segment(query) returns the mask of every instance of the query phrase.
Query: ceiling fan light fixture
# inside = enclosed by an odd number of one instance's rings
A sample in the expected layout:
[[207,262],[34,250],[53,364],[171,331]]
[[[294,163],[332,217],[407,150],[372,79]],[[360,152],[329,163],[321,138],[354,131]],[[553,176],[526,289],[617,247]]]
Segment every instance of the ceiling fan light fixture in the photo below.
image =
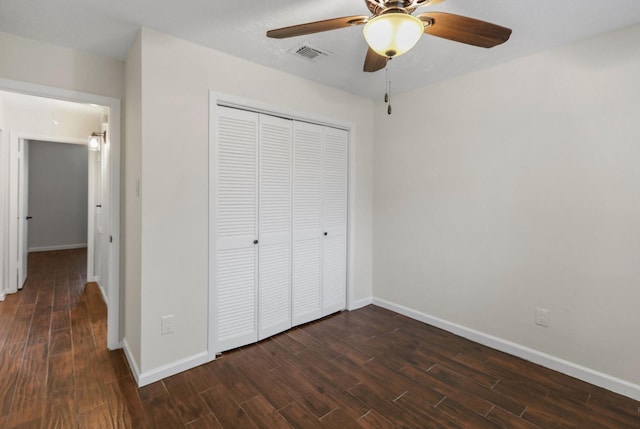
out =
[[390,58],[404,54],[414,47],[420,38],[424,31],[424,25],[421,20],[412,15],[404,13],[387,13],[376,17],[367,22],[363,29],[363,33],[369,47],[377,53],[382,56]]

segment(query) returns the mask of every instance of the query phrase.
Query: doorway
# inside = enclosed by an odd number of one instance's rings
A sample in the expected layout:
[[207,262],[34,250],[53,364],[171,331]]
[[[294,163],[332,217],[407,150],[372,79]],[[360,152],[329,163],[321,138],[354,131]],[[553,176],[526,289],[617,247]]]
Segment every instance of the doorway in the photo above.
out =
[[[103,190],[99,197],[90,198],[88,210],[88,218],[94,230],[98,219],[102,241],[97,240],[98,235],[93,231],[88,231],[87,238],[91,242],[89,248],[98,249],[87,260],[93,262],[87,266],[95,276],[96,261],[99,257],[100,279],[107,305],[107,345],[109,349],[120,348],[119,316],[120,298],[120,271],[119,267],[120,239],[120,99],[48,87],[22,82],[0,79],[0,90],[52,100],[76,103],[86,106],[103,106],[108,113],[104,130],[97,129],[92,130],[99,133],[106,131],[102,140],[102,150],[99,159],[101,171],[99,180]],[[12,150],[16,153],[24,150],[26,140],[40,140],[87,144],[90,132],[81,141],[68,141],[60,136],[43,134],[38,130],[30,131],[24,127],[12,127],[8,124],[4,124],[2,138],[0,142],[0,171],[8,173],[9,177],[3,177],[0,181],[0,196],[2,200],[3,217],[8,220],[1,225],[3,230],[0,239],[0,244],[3,250],[2,272],[2,292],[12,292],[24,283],[26,260],[24,256],[27,249],[26,240],[28,232],[27,225],[20,229],[19,224],[27,221],[26,207],[20,210],[21,205],[16,202],[25,200],[18,195],[18,178],[23,177],[23,187],[28,184],[24,182],[25,160],[29,153],[21,152],[19,157],[12,157]],[[52,123],[60,122],[55,118],[51,118]],[[94,169],[97,162],[94,155],[93,160]],[[27,189],[22,189],[23,197]],[[90,157],[87,162],[92,165]],[[22,163],[22,169],[18,166]]]

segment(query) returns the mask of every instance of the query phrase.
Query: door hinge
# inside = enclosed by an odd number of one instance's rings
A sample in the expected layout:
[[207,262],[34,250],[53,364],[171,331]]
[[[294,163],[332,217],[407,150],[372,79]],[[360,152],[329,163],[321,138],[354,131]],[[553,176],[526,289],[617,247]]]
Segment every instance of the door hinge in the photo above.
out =
[[112,235],[110,235],[109,242],[112,243],[113,241],[113,239]]

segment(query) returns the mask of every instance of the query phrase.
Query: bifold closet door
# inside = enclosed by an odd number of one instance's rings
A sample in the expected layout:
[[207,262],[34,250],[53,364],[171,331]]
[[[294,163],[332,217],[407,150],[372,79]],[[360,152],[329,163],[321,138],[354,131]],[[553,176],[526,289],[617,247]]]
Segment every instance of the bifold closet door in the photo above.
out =
[[259,199],[258,220],[259,224],[258,265],[258,306],[259,340],[291,328],[291,230],[292,164],[292,121],[260,114],[259,141],[259,178],[258,185]]
[[322,316],[346,309],[346,260],[347,230],[347,173],[348,151],[348,133],[344,130],[325,127],[323,136],[322,209],[323,238],[322,249]]
[[214,252],[215,309],[212,320],[216,341],[216,351],[227,350],[258,341],[257,312],[258,245],[258,146],[259,114],[235,109],[219,107],[218,112],[214,149],[213,181],[215,196],[215,206],[213,222]]
[[322,145],[323,127],[301,122],[294,122],[293,143],[293,241],[292,264],[292,321],[294,326],[308,322],[322,317],[321,271],[322,245]]
[[213,134],[211,176],[212,196],[212,294],[213,312],[211,319],[215,351],[219,352],[249,344],[345,308],[346,302],[347,153],[348,137],[347,131],[235,109],[217,106]]

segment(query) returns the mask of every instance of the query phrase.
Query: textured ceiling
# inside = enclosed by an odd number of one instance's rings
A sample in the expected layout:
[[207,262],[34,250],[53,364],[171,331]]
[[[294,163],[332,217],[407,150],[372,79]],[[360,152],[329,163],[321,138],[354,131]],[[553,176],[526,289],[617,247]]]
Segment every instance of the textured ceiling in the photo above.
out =
[[[173,35],[245,59],[370,98],[379,97],[384,87],[384,71],[371,74],[361,72],[366,49],[361,26],[283,40],[265,38],[268,29],[342,16],[368,14],[364,0],[264,0],[257,2],[244,2],[212,0],[0,0],[0,31],[6,32],[123,60],[141,26]],[[640,22],[640,0],[535,0],[448,0],[433,6],[419,9],[417,13],[431,10],[465,15],[514,29],[511,38],[506,44],[490,49],[477,48],[425,35],[411,52],[392,61],[390,71],[395,93],[405,91],[543,50]],[[334,54],[313,62],[287,53],[302,43],[308,43]]]

